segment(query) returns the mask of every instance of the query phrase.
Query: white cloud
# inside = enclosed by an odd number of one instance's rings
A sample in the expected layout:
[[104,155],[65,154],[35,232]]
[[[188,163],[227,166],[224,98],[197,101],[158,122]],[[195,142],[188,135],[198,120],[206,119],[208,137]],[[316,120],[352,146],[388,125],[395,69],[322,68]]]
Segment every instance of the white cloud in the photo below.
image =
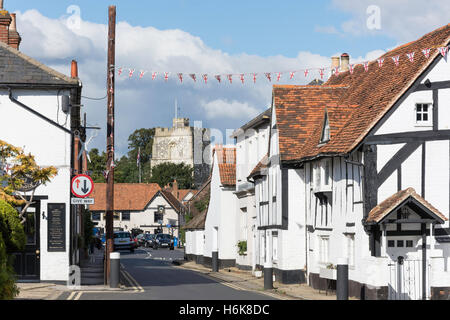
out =
[[229,101],[221,99],[217,99],[209,102],[202,101],[200,105],[204,110],[208,118],[221,118],[244,119],[250,119],[255,116],[259,114],[259,109],[249,105],[249,103],[245,102],[234,101]]
[[[400,43],[408,42],[414,40],[431,31],[449,23],[450,9],[450,2],[441,0],[429,0],[425,1],[421,0],[362,0],[358,1],[350,0],[333,0],[333,6],[337,9],[351,14],[352,18],[346,21],[340,26],[343,32],[353,35],[383,34],[395,39]],[[374,15],[372,10],[367,13],[368,6],[377,6],[380,10],[380,29],[374,29],[370,30],[367,26],[367,19]]]

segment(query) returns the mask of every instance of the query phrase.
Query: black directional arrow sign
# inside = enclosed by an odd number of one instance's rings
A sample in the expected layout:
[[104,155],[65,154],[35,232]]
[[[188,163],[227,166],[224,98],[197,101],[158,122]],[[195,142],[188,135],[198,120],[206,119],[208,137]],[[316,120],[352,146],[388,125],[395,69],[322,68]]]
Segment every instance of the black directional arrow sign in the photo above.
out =
[[94,188],[94,184],[92,178],[86,175],[76,175],[72,180],[71,186],[71,190],[73,195],[79,198],[87,198],[92,192]]

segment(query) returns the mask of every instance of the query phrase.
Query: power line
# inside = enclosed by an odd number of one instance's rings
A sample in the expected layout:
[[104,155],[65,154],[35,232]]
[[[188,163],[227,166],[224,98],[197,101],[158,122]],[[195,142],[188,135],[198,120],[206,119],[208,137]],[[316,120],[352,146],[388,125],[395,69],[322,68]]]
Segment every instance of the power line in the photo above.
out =
[[105,97],[99,98],[95,98],[83,96],[80,97],[91,100],[103,100],[107,98],[107,95],[103,96]]

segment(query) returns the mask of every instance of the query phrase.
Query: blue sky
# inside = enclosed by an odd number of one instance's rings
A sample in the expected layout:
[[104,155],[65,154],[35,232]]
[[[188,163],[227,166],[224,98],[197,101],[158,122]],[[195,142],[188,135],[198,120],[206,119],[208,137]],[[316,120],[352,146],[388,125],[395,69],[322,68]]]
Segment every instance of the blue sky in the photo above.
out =
[[[68,74],[71,59],[79,61],[79,74],[83,84],[83,96],[102,97],[106,94],[106,32],[108,5],[117,5],[117,38],[116,59],[117,65],[150,71],[171,72],[171,79],[167,83],[160,77],[153,82],[149,73],[140,81],[137,76],[130,80],[124,75],[116,81],[116,151],[119,156],[127,153],[127,138],[136,128],[164,127],[171,126],[176,98],[181,109],[181,115],[202,123],[203,127],[216,129],[218,143],[225,143],[230,131],[239,127],[270,106],[272,83],[265,81],[263,72],[298,70],[307,67],[330,67],[332,56],[347,52],[353,62],[375,59],[389,49],[413,40],[449,22],[450,1],[436,0],[323,0],[311,1],[289,0],[240,0],[217,1],[213,0],[122,1],[90,0],[71,1],[65,0],[5,0],[5,9],[18,13],[18,30],[22,37],[21,51],[59,71]],[[106,102],[83,99],[84,109],[88,116],[88,124],[104,127]],[[231,85],[224,81],[219,85],[213,78],[215,74],[259,72],[260,77],[255,85],[249,78],[242,85],[237,77]],[[291,82],[285,74],[278,84],[305,84],[319,76],[311,73],[307,78],[298,76]],[[75,4],[80,10],[80,25],[75,28],[68,24],[74,13],[67,10]],[[104,150],[106,137],[103,129],[90,146]],[[375,14],[369,9],[376,5],[380,28],[370,29],[367,23]],[[199,80],[194,84],[185,73],[196,73]],[[208,85],[203,84],[200,78],[202,73],[209,73]],[[185,72],[184,83],[180,84],[176,76],[177,72]]]

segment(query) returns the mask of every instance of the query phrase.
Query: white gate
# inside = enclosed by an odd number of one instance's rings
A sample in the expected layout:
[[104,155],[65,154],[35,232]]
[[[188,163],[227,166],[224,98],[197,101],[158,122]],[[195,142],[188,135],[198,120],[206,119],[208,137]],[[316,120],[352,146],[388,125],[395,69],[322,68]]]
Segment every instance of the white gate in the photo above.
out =
[[[389,278],[388,291],[389,289],[388,298],[390,300],[422,300],[423,277],[422,268],[423,270],[422,260],[403,260],[401,264],[397,261],[392,261],[389,265]],[[429,283],[431,267],[427,260],[426,284],[427,288],[426,293],[426,299],[430,299],[430,287]]]

